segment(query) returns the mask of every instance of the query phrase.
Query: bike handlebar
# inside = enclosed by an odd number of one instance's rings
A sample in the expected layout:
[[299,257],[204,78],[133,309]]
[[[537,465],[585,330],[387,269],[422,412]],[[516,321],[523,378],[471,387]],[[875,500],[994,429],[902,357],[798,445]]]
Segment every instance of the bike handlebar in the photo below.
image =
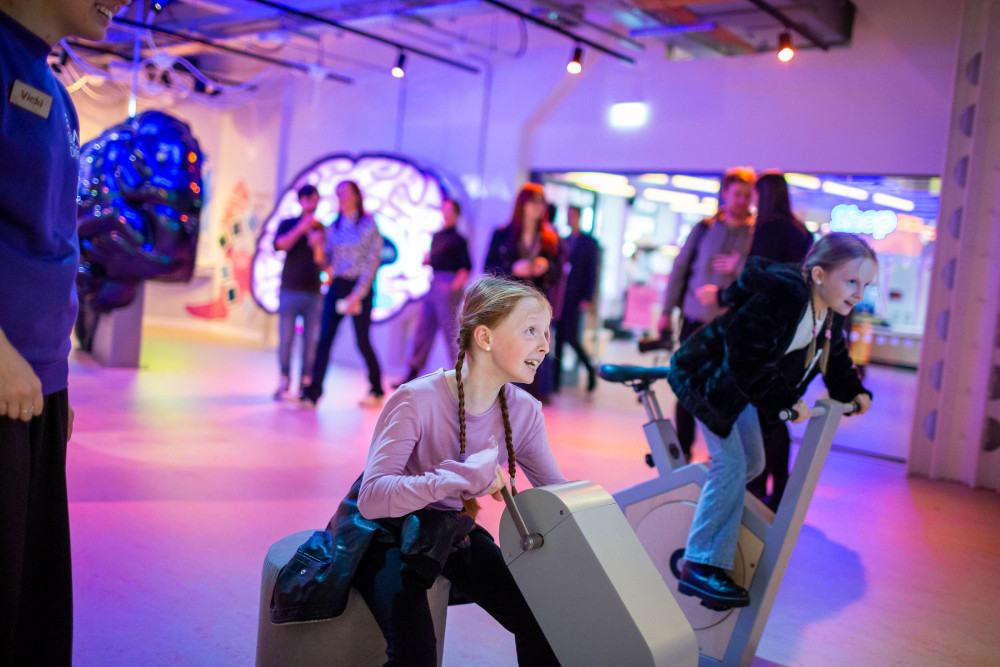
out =
[[[787,408],[779,411],[778,416],[781,421],[792,421],[798,418],[798,412],[793,408]],[[860,407],[856,401],[852,401],[847,404],[847,408],[843,413],[844,417],[860,410]],[[812,416],[821,416],[826,414],[827,408],[824,406],[818,405],[810,409]]]

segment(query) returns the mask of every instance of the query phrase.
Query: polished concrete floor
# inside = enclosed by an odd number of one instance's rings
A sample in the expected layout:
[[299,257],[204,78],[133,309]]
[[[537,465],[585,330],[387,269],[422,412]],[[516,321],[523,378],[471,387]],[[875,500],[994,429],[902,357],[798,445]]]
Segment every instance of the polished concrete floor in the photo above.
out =
[[[328,392],[316,411],[299,410],[293,403],[274,402],[275,364],[273,350],[160,330],[146,330],[141,370],[104,369],[79,352],[72,357],[70,390],[77,417],[68,460],[74,565],[76,665],[249,665],[254,660],[260,569],[268,545],[291,532],[323,526],[364,463],[377,411],[356,407],[366,384],[359,368],[333,367],[327,381]],[[915,382],[914,373],[873,367],[868,378],[876,397],[874,411],[839,431],[754,662],[759,665],[1000,665],[995,601],[1000,598],[1000,495],[956,485],[906,478],[904,465],[889,458],[905,458]],[[602,383],[593,395],[570,387],[544,411],[554,452],[568,478],[593,480],[613,492],[653,476],[644,463],[643,412],[628,388]],[[450,609],[445,650],[445,665],[514,665],[513,639],[471,605]],[[495,532],[501,508],[488,500],[481,523]],[[630,346],[612,345],[608,357],[618,361],[635,361]],[[666,412],[673,410],[669,389],[661,382],[659,393]],[[858,455],[845,449],[869,449],[889,459]]]

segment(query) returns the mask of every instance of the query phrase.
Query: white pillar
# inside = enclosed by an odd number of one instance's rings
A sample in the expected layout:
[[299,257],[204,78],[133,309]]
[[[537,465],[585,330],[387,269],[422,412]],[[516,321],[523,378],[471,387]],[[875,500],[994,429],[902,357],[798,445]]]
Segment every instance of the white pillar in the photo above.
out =
[[946,162],[942,176],[942,192],[930,295],[919,372],[919,383],[908,464],[908,474],[963,482],[970,486],[1000,490],[1000,325],[997,306],[1000,301],[1000,3],[995,0],[967,0],[964,4]]

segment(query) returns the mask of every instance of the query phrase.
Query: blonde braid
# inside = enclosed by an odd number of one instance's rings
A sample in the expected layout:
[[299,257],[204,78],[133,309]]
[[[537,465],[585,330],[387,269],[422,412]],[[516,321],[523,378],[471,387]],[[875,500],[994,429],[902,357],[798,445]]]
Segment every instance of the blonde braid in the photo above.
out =
[[[458,396],[459,435],[460,447],[459,461],[464,462],[466,458],[466,421],[464,387],[462,379],[462,371],[464,363],[465,353],[465,348],[460,345],[455,367]],[[464,512],[474,519],[482,507],[476,498],[462,498]]]
[[[503,278],[487,275],[478,279],[466,287],[462,303],[457,317],[458,329],[458,351],[455,368],[458,397],[460,459],[464,461],[466,446],[466,423],[464,390],[462,372],[467,355],[473,347],[473,332],[480,326],[495,328],[509,316],[523,299],[532,299],[545,306],[551,316],[551,307],[543,294],[533,286]],[[504,387],[500,388],[498,397],[503,418],[511,484],[513,490],[515,467],[512,430]],[[462,499],[466,513],[474,517],[480,508],[479,503],[474,499]]]
[[825,374],[830,353],[832,330],[833,313],[832,308],[829,308],[824,322],[825,336],[825,341],[819,364],[821,373]]
[[505,435],[505,440],[508,456],[508,469],[512,493],[516,495],[515,484],[515,457],[512,439],[512,428],[510,422],[507,402],[505,389],[507,384],[500,388],[499,397],[499,401],[503,420]]
[[464,387],[462,377],[465,353],[465,349],[460,349],[457,355],[455,368],[458,398],[459,435],[460,445],[460,461],[464,462],[466,447],[466,425],[465,404]]

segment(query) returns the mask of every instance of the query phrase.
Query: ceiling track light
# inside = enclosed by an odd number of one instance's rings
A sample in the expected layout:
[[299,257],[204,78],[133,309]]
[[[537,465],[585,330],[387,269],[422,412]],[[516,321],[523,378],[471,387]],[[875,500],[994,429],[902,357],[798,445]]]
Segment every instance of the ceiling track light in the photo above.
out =
[[572,58],[566,67],[567,71],[571,74],[575,75],[580,73],[582,70],[582,48],[578,43],[574,49]]
[[795,54],[791,40],[791,34],[786,31],[779,34],[778,57],[780,61],[785,62],[791,61]]
[[404,52],[400,52],[397,60],[395,66],[391,69],[391,73],[393,77],[398,78],[402,78],[405,76],[405,72],[404,68],[405,64],[406,56]]

